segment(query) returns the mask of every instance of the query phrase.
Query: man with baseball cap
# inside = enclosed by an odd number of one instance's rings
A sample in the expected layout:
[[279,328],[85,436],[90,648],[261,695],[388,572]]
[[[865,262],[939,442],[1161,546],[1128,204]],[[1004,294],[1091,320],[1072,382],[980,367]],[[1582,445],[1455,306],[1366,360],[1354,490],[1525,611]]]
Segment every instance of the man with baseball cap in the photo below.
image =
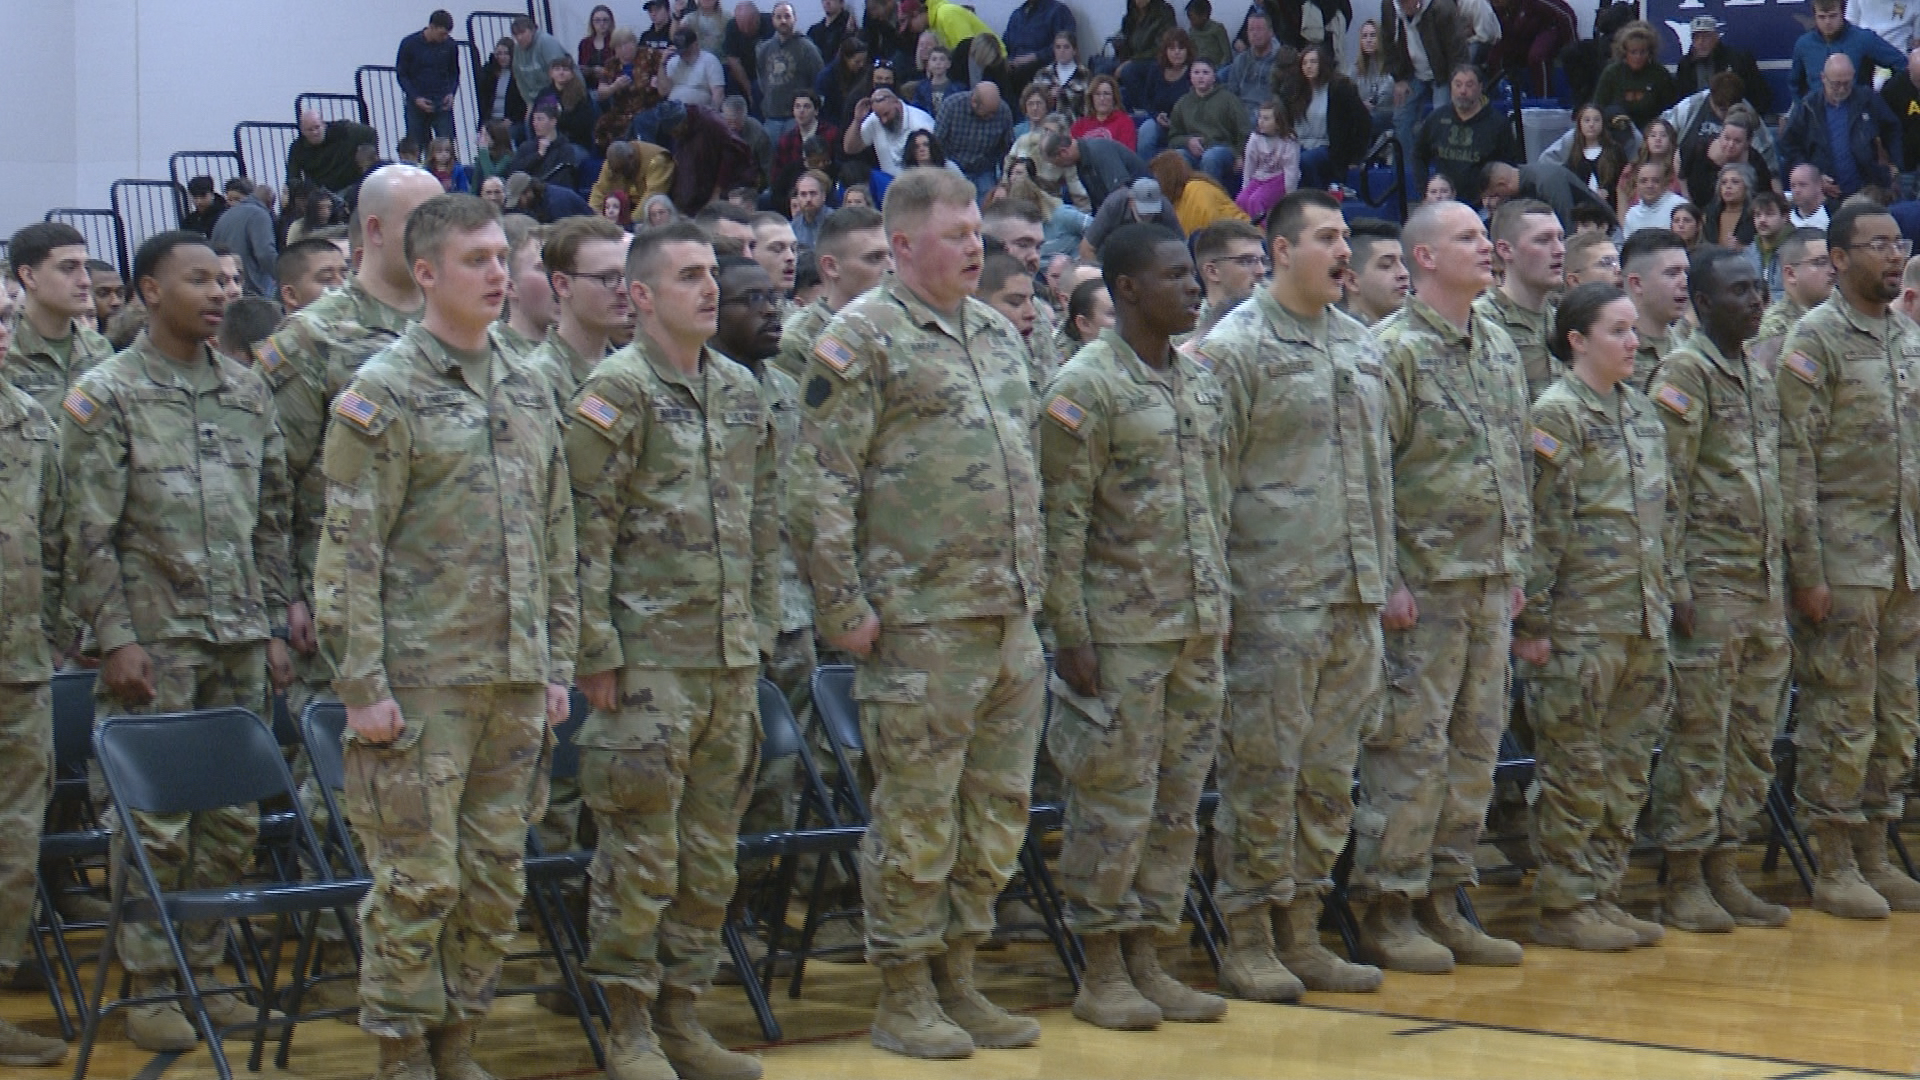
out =
[[1760,73],[1752,53],[1730,46],[1721,38],[1719,21],[1713,15],[1701,15],[1692,19],[1690,26],[1691,46],[1679,60],[1676,79],[1682,99],[1709,88],[1713,77],[1723,71],[1731,71],[1740,77],[1744,88],[1744,99],[1763,115],[1772,111],[1772,97],[1770,88]]
[[1165,225],[1185,237],[1172,206],[1164,199],[1159,183],[1151,178],[1136,179],[1130,186],[1115,190],[1104,200],[1083,237],[1080,255],[1083,262],[1095,262],[1101,246],[1112,232],[1127,223],[1140,222]]

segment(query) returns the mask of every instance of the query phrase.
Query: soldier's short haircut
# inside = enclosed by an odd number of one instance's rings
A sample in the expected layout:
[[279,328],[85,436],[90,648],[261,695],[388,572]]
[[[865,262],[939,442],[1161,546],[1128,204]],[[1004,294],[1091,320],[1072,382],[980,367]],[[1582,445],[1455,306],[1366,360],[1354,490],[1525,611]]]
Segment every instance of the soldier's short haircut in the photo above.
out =
[[709,228],[718,221],[724,220],[752,227],[753,223],[753,213],[728,201],[716,199],[710,202],[695,215],[693,221],[700,226]]
[[565,218],[555,223],[547,230],[542,247],[542,256],[549,278],[556,272],[572,274],[577,272],[579,250],[584,243],[597,240],[618,242],[624,239],[625,233],[616,223],[600,215],[577,215]]
[[1308,209],[1340,210],[1340,203],[1321,189],[1304,188],[1284,196],[1269,212],[1266,227],[1266,242],[1270,249],[1275,239],[1283,237],[1293,244],[1299,240]]
[[675,221],[659,227],[643,229],[637,232],[628,253],[626,272],[630,282],[636,281],[651,284],[653,275],[657,272],[660,252],[667,244],[692,243],[712,246],[712,239],[699,225],[689,221]]
[[133,266],[133,280],[136,290],[141,280],[155,276],[168,257],[178,248],[186,246],[201,246],[217,252],[216,248],[204,234],[186,230],[169,230],[155,235],[143,242],[135,254]]
[[96,258],[88,258],[86,267],[90,274],[107,273],[113,274],[116,278],[120,276],[118,268],[111,264]]
[[422,258],[438,266],[443,245],[450,236],[477,231],[500,223],[499,213],[492,204],[473,195],[446,193],[427,199],[407,217],[404,238],[404,252],[409,266]]
[[246,356],[256,344],[271,335],[278,327],[283,319],[283,313],[279,302],[259,296],[246,296],[227,304],[217,336],[221,351],[231,356]]
[[[1161,246],[1168,242],[1183,244],[1179,235],[1163,224],[1134,222],[1125,224],[1113,230],[1102,244],[1099,253],[1102,282],[1112,296],[1118,296],[1117,282],[1123,277],[1137,277],[1159,263]],[[1084,282],[1070,294],[1077,297]]]
[[303,278],[310,270],[315,260],[335,256],[339,250],[331,241],[310,237],[305,237],[287,246],[281,253],[275,265],[275,279],[283,283]]
[[746,241],[736,236],[708,234],[708,238],[715,251],[717,258],[745,258],[747,254]]
[[1008,280],[1028,274],[1024,261],[1001,250],[985,257],[975,295],[984,298],[998,292]]
[[1373,250],[1380,245],[1389,242],[1400,244],[1403,233],[1399,225],[1386,219],[1371,217],[1358,217],[1351,222],[1349,244],[1351,250],[1350,263],[1356,267],[1362,266],[1373,257]]
[[749,224],[757,233],[762,226],[790,226],[790,220],[784,215],[774,211],[761,211],[751,215]]
[[1081,316],[1091,316],[1094,306],[1094,296],[1099,292],[1108,290],[1106,282],[1096,278],[1091,278],[1076,284],[1069,297],[1064,328],[1068,337],[1076,341],[1086,341],[1079,334],[1076,323]]
[[1589,231],[1577,234],[1566,241],[1564,257],[1564,267],[1571,272],[1576,267],[1584,271],[1587,267],[1588,252],[1605,245],[1611,246],[1612,242],[1611,236],[1606,233]]
[[947,169],[910,169],[888,186],[882,212],[885,230],[889,235],[907,230],[923,221],[936,205],[958,208],[974,205],[977,197],[972,181]]
[[1626,292],[1618,286],[1599,281],[1580,285],[1567,293],[1558,306],[1547,342],[1549,352],[1564,363],[1572,364],[1573,354],[1569,339],[1570,332],[1590,333],[1602,309],[1615,301],[1628,298]]
[[1832,213],[1827,234],[1830,251],[1850,249],[1854,241],[1860,219],[1872,216],[1888,216],[1888,212],[1884,207],[1874,203],[1863,201],[1858,202],[1849,199]]
[[544,243],[548,227],[525,214],[509,213],[503,217],[503,226],[506,232],[510,255],[510,274],[517,272],[523,252],[527,250],[530,242],[536,250]]
[[[1423,203],[1411,213],[1401,233],[1403,256],[1410,274],[1416,277],[1426,273],[1413,256],[1414,249],[1420,246],[1434,244],[1439,237],[1441,215],[1450,208],[1467,206],[1452,199]],[[1356,255],[1352,261],[1359,261]]]
[[1020,198],[1006,198],[993,203],[982,214],[983,226],[1009,220],[1015,220],[1033,224],[1045,225],[1046,218],[1040,206],[1028,199]]
[[1685,241],[1669,228],[1646,227],[1635,231],[1626,241],[1622,248],[1622,261],[1623,273],[1638,273],[1647,260],[1663,252],[1677,250],[1684,253],[1689,251]]
[[1722,280],[1724,264],[1732,260],[1739,260],[1751,264],[1745,252],[1715,244],[1702,244],[1691,253],[1687,275],[1689,296],[1698,296]]
[[1808,227],[1799,227],[1792,230],[1777,248],[1776,254],[1782,266],[1802,260],[1806,255],[1808,243],[1817,241],[1824,244],[1827,240],[1827,233],[1819,229]]
[[856,206],[840,208],[827,215],[816,231],[815,249],[819,252],[838,256],[847,237],[856,232],[883,229],[883,220],[881,214],[869,207]]
[[86,238],[73,226],[63,222],[37,222],[23,227],[14,233],[8,244],[8,260],[16,277],[20,267],[37,268],[49,258],[56,248],[71,246],[86,246]]
[[750,268],[764,273],[764,269],[756,260],[742,256],[730,256],[718,259],[716,267],[716,282],[723,280],[730,272]]
[[1233,243],[1243,241],[1263,244],[1264,239],[1258,230],[1248,222],[1229,219],[1216,222],[1202,228],[1194,233],[1192,239],[1192,253],[1196,263],[1202,263],[1225,255]]
[[1909,257],[1903,272],[1903,288],[1920,288],[1920,256]]
[[1496,242],[1504,240],[1510,243],[1518,241],[1525,217],[1543,215],[1558,220],[1551,206],[1537,199],[1513,199],[1503,201],[1493,215],[1489,225],[1489,237]]

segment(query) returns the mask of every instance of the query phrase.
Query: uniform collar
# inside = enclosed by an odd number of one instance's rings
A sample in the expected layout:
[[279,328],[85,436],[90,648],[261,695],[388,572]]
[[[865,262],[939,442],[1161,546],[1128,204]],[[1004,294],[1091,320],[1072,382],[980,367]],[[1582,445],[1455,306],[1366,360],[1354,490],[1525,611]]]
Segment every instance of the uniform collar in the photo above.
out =
[[1314,325],[1288,309],[1275,298],[1270,288],[1256,290],[1254,300],[1272,328],[1283,337],[1291,338],[1316,344],[1329,327],[1329,315],[1323,311],[1317,321],[1319,334]]
[[[1431,307],[1409,293],[1405,300],[1405,307],[1410,317],[1418,320],[1434,333],[1440,336],[1444,344],[1450,348],[1466,350],[1471,348],[1476,340],[1473,331],[1475,321],[1483,316],[1469,307],[1468,328],[1463,331]],[[1495,304],[1505,301],[1504,294],[1495,289]],[[1483,341],[1486,335],[1482,334],[1478,338]]]
[[956,315],[951,318],[939,312],[921,298],[896,275],[890,274],[880,286],[904,308],[914,324],[923,328],[933,328],[952,335],[956,330],[962,343],[971,336],[968,303],[963,301]]
[[[52,357],[53,351],[48,340],[39,333],[22,311],[15,320],[15,331],[10,351],[25,357]],[[81,335],[82,328],[78,319],[69,320],[69,335],[66,339],[70,344],[70,350],[80,347],[82,342]]]
[[1831,296],[1830,300],[1849,323],[1856,329],[1883,343],[1891,328],[1892,320],[1890,307],[1888,315],[1877,319],[1867,316],[1851,303],[1840,290],[1836,287]]
[[[145,375],[153,384],[180,389],[195,394],[208,392],[192,380],[186,366],[162,354],[152,343],[148,332],[143,330],[136,338],[131,348]],[[212,370],[221,392],[230,391],[236,388],[232,373],[220,362],[222,358],[205,341],[198,346],[200,360]]]
[[491,334],[486,335],[485,346],[489,358],[486,372],[476,373],[468,371],[463,363],[449,352],[446,346],[421,323],[416,323],[406,330],[407,337],[412,340],[433,371],[445,378],[456,368],[460,369],[460,378],[480,397],[488,397],[491,386],[501,381],[506,375],[505,367],[500,361],[499,350]]
[[1724,355],[1708,334],[1703,329],[1695,329],[1679,346],[1699,353],[1729,376],[1744,384],[1746,380],[1746,367],[1744,354],[1737,358],[1730,358]]
[[666,359],[664,351],[645,331],[637,328],[630,348],[634,349],[660,380],[687,391],[697,402],[703,398],[704,373],[718,354],[708,346],[703,344],[697,369],[694,373],[685,372]]
[[424,309],[409,313],[392,307],[374,296],[363,287],[357,273],[349,273],[345,279],[340,290],[349,297],[363,325],[393,330],[396,334],[403,332],[422,317]]
[[1627,412],[1621,388],[1626,386],[1630,380],[1617,384],[1611,395],[1603,395],[1581,379],[1569,369],[1563,380],[1572,387],[1576,395],[1587,408],[1612,420],[1623,419]]

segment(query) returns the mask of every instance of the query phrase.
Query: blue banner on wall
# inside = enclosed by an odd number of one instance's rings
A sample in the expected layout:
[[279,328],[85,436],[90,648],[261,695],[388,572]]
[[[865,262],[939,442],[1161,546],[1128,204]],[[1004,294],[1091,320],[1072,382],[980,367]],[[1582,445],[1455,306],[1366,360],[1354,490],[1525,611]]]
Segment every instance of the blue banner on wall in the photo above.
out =
[[1723,39],[1729,44],[1752,53],[1758,61],[1790,60],[1795,41],[1813,26],[1812,5],[1806,0],[1642,0],[1646,19],[1662,31],[1661,60],[1672,65],[1691,44],[1689,25],[1696,16],[1711,15],[1720,21]]

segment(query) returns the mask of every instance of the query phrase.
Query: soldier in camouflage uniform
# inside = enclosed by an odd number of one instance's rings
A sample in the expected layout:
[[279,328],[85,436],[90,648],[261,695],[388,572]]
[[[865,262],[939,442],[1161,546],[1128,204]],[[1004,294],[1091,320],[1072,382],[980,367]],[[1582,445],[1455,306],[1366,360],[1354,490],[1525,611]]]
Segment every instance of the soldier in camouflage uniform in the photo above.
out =
[[1668,875],[1662,922],[1687,931],[1725,931],[1739,925],[1785,926],[1788,909],[1760,901],[1740,882],[1737,850],[1761,815],[1772,773],[1772,742],[1791,658],[1786,623],[1782,507],[1779,482],[1779,398],[1775,379],[1741,347],[1759,324],[1768,286],[1740,252],[1711,247],[1693,255],[1689,286],[1701,327],[1662,361],[1650,396],[1666,429],[1672,499],[1666,541],[1674,606],[1672,645],[1674,709],[1653,783],[1652,831],[1666,853]]
[[[1227,407],[1226,467],[1231,493],[1227,547],[1233,594],[1232,632],[1227,649],[1228,694],[1218,770],[1221,801],[1215,820],[1219,905],[1227,917],[1231,948],[1220,978],[1229,993],[1254,1000],[1293,1001],[1306,988],[1369,992],[1381,984],[1378,968],[1345,963],[1322,946],[1317,928],[1335,861],[1348,841],[1353,809],[1351,786],[1362,730],[1378,722],[1382,701],[1383,638],[1379,615],[1396,569],[1385,376],[1377,346],[1364,326],[1336,309],[1350,252],[1338,203],[1310,188],[1287,196],[1269,215],[1267,229],[1275,273],[1272,283],[1224,317],[1199,345],[1197,356],[1223,386]],[[1272,933],[1282,933],[1278,958]]]
[[1223,522],[1222,404],[1219,386],[1195,361],[1171,348],[1170,339],[1195,323],[1200,293],[1182,238],[1160,225],[1128,224],[1113,232],[1103,270],[1116,301],[1117,324],[1084,347],[1049,386],[1037,440],[1044,486],[1049,564],[1045,611],[1058,643],[1055,666],[1069,689],[1048,735],[1050,750],[1069,780],[1061,881],[1089,966],[1073,1012],[1091,1024],[1121,1030],[1152,1028],[1162,1021],[1215,1021],[1226,1014],[1225,1000],[1191,990],[1166,974],[1159,962],[1155,934],[1179,929],[1197,840],[1197,806],[1216,748],[1224,696],[1222,645],[1228,612]]
[[[1372,905],[1360,925],[1363,956],[1385,968],[1444,973],[1456,963],[1509,966],[1522,961],[1520,945],[1485,934],[1460,915],[1454,889],[1477,882],[1474,855],[1491,796],[1494,767],[1510,704],[1511,622],[1524,598],[1520,583],[1531,538],[1526,373],[1507,334],[1473,298],[1491,283],[1490,245],[1472,208],[1449,202],[1422,208],[1411,217],[1402,239],[1419,293],[1374,328],[1386,366],[1399,580],[1384,612],[1388,683],[1382,724],[1366,738],[1361,754],[1352,893]],[[1545,257],[1557,237],[1558,220],[1523,210],[1518,245],[1508,243],[1509,290],[1520,265]]]
[[518,358],[529,356],[546,338],[559,316],[557,302],[543,259],[543,249],[548,227],[523,214],[510,214],[503,220],[511,250],[508,304],[493,330],[493,337],[509,355]]
[[1688,249],[1678,235],[1667,229],[1643,228],[1632,234],[1622,246],[1621,257],[1624,288],[1639,313],[1635,328],[1638,341],[1631,384],[1644,394],[1648,390],[1661,358],[1673,347],[1672,328],[1682,317],[1689,301],[1687,285]]
[[974,189],[947,170],[911,170],[889,187],[884,220],[898,268],[895,276],[840,311],[818,340],[804,380],[801,465],[795,480],[794,540],[813,585],[817,627],[830,645],[859,657],[854,690],[875,784],[861,860],[869,955],[885,981],[871,1033],[875,1045],[916,1057],[963,1057],[982,1047],[1026,1046],[1038,1040],[1038,1023],[1005,1013],[979,993],[973,979],[973,954],[994,926],[993,904],[1011,874],[1026,832],[1032,772],[1043,719],[1045,664],[1033,620],[1042,600],[1038,475],[1029,440],[1035,418],[1025,351],[1006,318],[972,297],[982,256]]
[[794,311],[784,322],[776,365],[797,381],[803,376],[817,337],[837,311],[878,284],[893,264],[879,212],[870,208],[855,206],[833,211],[820,225],[814,245],[820,272],[827,289],[824,296]]
[[1920,413],[1912,393],[1920,384],[1920,327],[1889,305],[1898,297],[1907,247],[1893,218],[1877,207],[1847,205],[1834,212],[1827,246],[1837,274],[1837,292],[1801,319],[1783,345],[1778,382],[1783,430],[1780,473],[1787,518],[1787,553],[1797,698],[1797,794],[1820,849],[1814,908],[1850,918],[1886,918],[1889,908],[1920,911],[1920,885],[1888,861],[1886,828],[1901,819],[1920,721],[1916,690],[1916,653],[1920,651],[1920,542],[1913,475],[1920,471]]
[[[23,963],[32,964],[26,935],[31,931],[36,888],[34,875],[52,777],[53,751],[49,678],[69,642],[62,610],[65,496],[55,430],[47,413],[26,392],[0,381],[0,984],[12,979]],[[67,1054],[63,1041],[41,1037],[0,1019],[0,1066],[57,1065]],[[11,342],[15,302],[0,288],[0,357]]]
[[361,1026],[380,1038],[380,1080],[485,1080],[469,1050],[487,1010],[524,890],[523,855],[529,819],[540,816],[545,798],[547,727],[566,719],[577,637],[574,519],[560,430],[547,384],[500,348],[487,332],[505,292],[505,238],[492,207],[469,195],[441,195],[424,202],[407,220],[404,244],[426,298],[423,320],[365,364],[335,401],[320,464],[327,480],[326,523],[315,567],[316,623],[350,729],[345,746],[346,812],[367,853],[373,887],[362,906]]
[[1660,941],[1661,927],[1629,915],[1617,903],[1638,816],[1644,804],[1652,749],[1664,722],[1670,694],[1667,640],[1670,598],[1662,538],[1668,494],[1665,433],[1646,397],[1632,387],[1635,307],[1618,287],[1596,282],[1578,287],[1561,300],[1550,346],[1570,371],[1532,403],[1534,541],[1526,581],[1526,606],[1515,621],[1514,636],[1536,741],[1537,784],[1533,841],[1539,868],[1533,891],[1539,910],[1537,943],[1584,950],[1619,950]]
[[8,250],[14,277],[25,293],[5,359],[6,380],[32,397],[50,417],[55,414],[68,388],[81,375],[113,354],[112,346],[94,328],[94,314],[86,239],[73,226],[57,222],[42,222],[26,226],[12,236]]
[[546,233],[540,256],[556,298],[558,319],[552,332],[526,355],[527,365],[551,382],[558,407],[565,413],[579,387],[608,353],[611,335],[632,319],[625,284],[625,255],[630,236],[609,220],[598,215],[565,218]]
[[1832,292],[1834,276],[1825,233],[1812,228],[1800,228],[1791,232],[1776,251],[1783,286],[1781,294],[1768,306],[1754,335],[1745,345],[1749,354],[1769,375],[1777,375],[1781,347],[1787,335],[1805,313],[1827,299]]
[[[270,663],[276,690],[292,680],[284,634],[289,596],[289,516],[292,500],[284,444],[270,393],[258,376],[208,347],[225,305],[216,254],[200,234],[168,231],[142,244],[132,277],[149,312],[148,329],[126,350],[81,377],[62,400],[62,473],[71,479],[66,523],[69,581],[65,601],[93,634],[103,660],[95,693],[97,714],[164,713],[223,706],[260,710]],[[209,888],[237,882],[250,864],[258,825],[257,810],[241,806],[194,814],[134,814],[147,855],[158,875],[185,888]],[[151,923],[125,923],[116,944],[138,992],[170,983],[175,961],[164,934]],[[155,1051],[191,1049],[197,1038],[177,1002],[131,1009],[127,1025],[134,1044]],[[207,985],[225,949],[218,922],[183,926],[187,959],[197,983]],[[252,1021],[255,1009],[227,994],[205,999],[216,1027]]]
[[[1040,246],[1044,239],[1044,220],[1038,207],[1025,200],[1006,199],[995,203],[983,216],[982,233],[1003,243],[1007,252],[1022,262],[1029,276],[1038,275],[1041,269]],[[1034,303],[1035,317],[1033,331],[1024,338],[1030,361],[1030,388],[1035,398],[1056,374],[1064,358],[1059,342],[1060,321],[1048,304]]]
[[[748,798],[759,746],[757,682],[761,660],[773,650],[779,611],[779,491],[773,421],[752,372],[706,348],[718,307],[712,248],[698,226],[686,222],[646,231],[629,252],[628,275],[639,331],[634,344],[602,362],[574,399],[566,449],[581,512],[582,629],[579,685],[596,710],[576,738],[582,749],[581,788],[601,832],[592,872],[592,950],[585,968],[605,988],[612,1013],[609,1073],[616,1080],[750,1080],[761,1075],[757,1058],[727,1051],[701,1026],[693,1007],[711,983],[722,949],[720,933],[735,886],[735,835]],[[772,329],[771,291],[756,263],[742,261],[760,276],[762,313]]]
[[1530,401],[1561,375],[1562,368],[1545,347],[1554,312],[1552,295],[1560,289],[1565,248],[1563,230],[1552,208],[1539,200],[1521,199],[1503,202],[1493,216],[1490,232],[1506,275],[1503,283],[1486,291],[1474,305],[1477,314],[1506,332],[1516,349],[1524,370]]

